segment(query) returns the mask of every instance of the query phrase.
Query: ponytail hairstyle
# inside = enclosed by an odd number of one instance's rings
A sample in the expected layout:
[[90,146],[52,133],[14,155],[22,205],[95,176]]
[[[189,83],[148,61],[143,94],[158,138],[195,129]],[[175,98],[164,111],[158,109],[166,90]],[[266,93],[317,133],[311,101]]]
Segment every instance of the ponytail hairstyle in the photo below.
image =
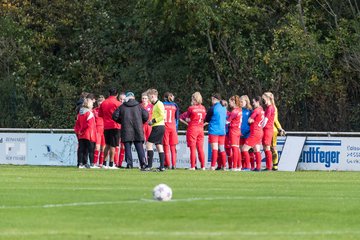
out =
[[201,95],[200,92],[196,92],[192,94],[192,100],[193,100],[198,104],[202,104],[202,102],[203,100]]
[[264,97],[270,100],[271,106],[272,104],[275,108],[274,95],[270,92],[267,92],[263,93],[262,97]]
[[252,108],[250,100],[248,96],[249,95],[242,95],[240,98],[240,100],[244,100],[246,103],[246,104],[245,108],[249,110],[252,110]]
[[233,95],[235,96],[230,97],[229,101],[230,100],[235,102],[235,106],[241,108],[241,106],[240,97],[237,95]]
[[275,101],[273,93],[269,92],[266,92],[270,97],[272,105],[275,107],[276,107]]

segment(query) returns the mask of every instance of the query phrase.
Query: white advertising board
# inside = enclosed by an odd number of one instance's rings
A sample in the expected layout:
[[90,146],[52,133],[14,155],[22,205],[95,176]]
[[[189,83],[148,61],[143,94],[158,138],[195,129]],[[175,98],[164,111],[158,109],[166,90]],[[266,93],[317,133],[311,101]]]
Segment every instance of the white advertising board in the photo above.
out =
[[[308,137],[306,141],[297,166],[297,170],[319,170],[332,171],[336,170],[341,171],[360,171],[360,138],[354,137]],[[284,146],[284,138],[278,138],[278,150],[280,155],[281,155],[283,144]],[[280,159],[281,162],[281,156]]]
[[305,144],[304,149],[300,158],[298,169],[301,170],[330,170],[353,171],[360,171],[360,138],[308,138]]
[[27,163],[27,134],[25,133],[0,133],[0,164],[11,164],[22,165]]
[[283,161],[279,161],[278,168],[279,171],[295,171],[297,167],[299,160],[299,156],[301,155],[306,139],[306,137],[302,136],[288,136],[286,139],[284,146],[282,150],[282,155],[281,157]]
[[46,165],[69,166],[75,166],[77,163],[77,148],[78,142],[75,134],[62,134],[40,133],[32,133],[28,135],[28,157],[27,164],[32,165]]

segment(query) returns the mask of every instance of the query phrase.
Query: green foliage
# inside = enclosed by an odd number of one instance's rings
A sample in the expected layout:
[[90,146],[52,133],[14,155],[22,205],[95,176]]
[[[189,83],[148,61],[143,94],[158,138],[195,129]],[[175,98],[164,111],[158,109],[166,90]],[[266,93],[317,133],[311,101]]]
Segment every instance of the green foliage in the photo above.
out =
[[360,97],[360,13],[355,1],[322,0],[318,1],[289,1],[241,0],[237,1],[171,0],[104,1],[100,0],[67,1],[63,0],[49,1],[7,1],[0,5],[0,59],[1,101],[4,105],[0,118],[0,127],[34,127],[73,128],[74,106],[79,94],[83,91],[105,94],[110,86],[115,86],[123,91],[132,89],[138,96],[149,87],[156,87],[160,92],[173,91],[183,111],[187,108],[191,94],[200,90],[206,100],[214,92],[220,92],[226,99],[235,94],[254,96],[266,91],[272,91],[276,97],[281,122],[287,130],[360,131],[359,107]]

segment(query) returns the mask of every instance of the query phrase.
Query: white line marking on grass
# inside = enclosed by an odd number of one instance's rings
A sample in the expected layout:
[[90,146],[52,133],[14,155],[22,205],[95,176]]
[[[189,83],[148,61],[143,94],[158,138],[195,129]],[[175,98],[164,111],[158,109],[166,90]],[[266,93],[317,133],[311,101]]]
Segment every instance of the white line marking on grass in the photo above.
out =
[[359,235],[360,231],[322,231],[306,232],[302,231],[296,232],[290,231],[292,232],[280,232],[282,231],[275,232],[273,231],[269,232],[241,231],[223,231],[219,232],[203,231],[184,231],[164,232],[158,231],[130,232],[122,231],[117,234],[122,235],[141,236],[145,235],[158,236],[192,236],[203,237],[226,236],[301,236],[324,235],[341,235],[348,234]]
[[36,205],[22,206],[0,206],[0,210],[3,209],[17,209],[44,208],[53,208],[70,207],[85,206],[104,205],[113,205],[127,203],[136,203],[145,202],[141,200],[125,200],[123,201],[111,201],[91,202],[77,202],[73,203],[55,204]]
[[[130,203],[157,203],[161,202],[151,199],[135,199],[133,200],[110,201],[90,202],[80,202],[55,204],[33,205],[22,205],[8,206],[4,205],[0,206],[0,210],[3,209],[19,209],[42,208],[50,208],[73,207],[89,206],[102,205],[114,205]],[[214,201],[235,200],[271,200],[292,199],[297,200],[301,199],[305,200],[309,200],[320,199],[317,197],[310,197],[288,196],[236,196],[232,197],[201,197],[195,198],[173,199],[167,203],[185,202],[206,201]],[[322,199],[332,200],[337,199],[337,200],[342,199],[342,200],[347,199],[358,199],[358,198],[328,197],[319,197]]]
[[[343,231],[333,231],[329,230],[319,231],[311,231],[307,232],[303,231],[291,231],[287,232],[281,231],[262,232],[250,231],[219,231],[215,232],[207,231],[175,231],[171,232],[155,231],[126,231],[120,230],[107,234],[102,237],[127,236],[149,236],[172,237],[180,236],[195,237],[211,237],[234,236],[296,236],[313,236],[324,235],[328,236],[335,235],[360,235],[360,231],[345,230]],[[0,232],[0,236],[28,236],[51,235],[82,235],[91,236],[92,234],[88,232],[80,231],[72,232],[74,231],[52,231],[50,230],[45,232],[39,231],[40,232],[32,231],[34,232],[16,231],[4,231]]]
[[40,190],[51,190],[55,191],[62,190],[88,190],[105,191],[112,190],[110,191],[117,190],[125,190],[144,189],[148,189],[150,188],[142,187],[63,187],[57,188],[59,187],[48,186],[50,187],[30,187],[32,188],[26,187],[1,187],[0,190],[25,190],[29,191]]

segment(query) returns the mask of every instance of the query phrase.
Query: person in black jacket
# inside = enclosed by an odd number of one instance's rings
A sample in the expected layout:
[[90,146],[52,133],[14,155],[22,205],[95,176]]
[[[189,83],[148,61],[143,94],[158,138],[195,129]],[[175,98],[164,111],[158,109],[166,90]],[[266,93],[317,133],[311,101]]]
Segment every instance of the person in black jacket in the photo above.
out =
[[133,161],[132,157],[131,148],[132,143],[134,143],[138,156],[141,169],[145,167],[145,153],[143,148],[143,144],[145,139],[144,136],[143,125],[148,119],[148,112],[142,108],[139,102],[135,100],[134,94],[131,92],[127,92],[126,95],[125,102],[114,112],[113,119],[121,124],[121,141],[125,146],[125,157],[127,164],[127,168],[133,168]]

